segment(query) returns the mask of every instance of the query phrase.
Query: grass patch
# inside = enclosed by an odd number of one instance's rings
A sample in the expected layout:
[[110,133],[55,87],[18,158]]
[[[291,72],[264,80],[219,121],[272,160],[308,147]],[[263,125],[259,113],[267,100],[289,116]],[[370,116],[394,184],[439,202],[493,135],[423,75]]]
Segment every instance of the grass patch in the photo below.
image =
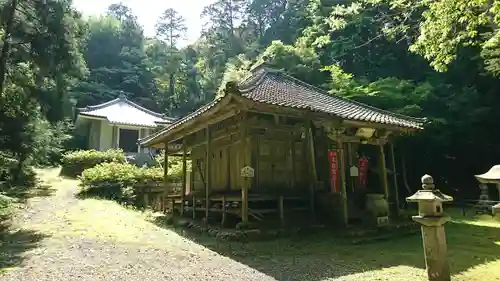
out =
[[[309,281],[352,280],[427,280],[425,268],[421,237],[417,235],[362,245],[352,245],[351,239],[338,237],[330,232],[323,232],[305,236],[297,236],[270,241],[241,243],[242,242],[219,241],[207,235],[198,236],[174,229],[169,225],[160,228],[145,220],[154,217],[149,211],[142,211],[126,208],[112,201],[93,199],[86,199],[73,202],[60,210],[55,215],[60,223],[33,225],[34,230],[61,238],[66,236],[87,237],[123,244],[150,246],[171,253],[178,251],[179,256],[188,255],[212,257],[214,253],[207,248],[258,270],[279,280],[305,280]],[[500,281],[500,220],[486,215],[475,216],[473,211],[467,212],[468,216],[463,217],[459,209],[445,208],[452,215],[453,221],[446,224],[446,229],[450,267],[455,281]],[[77,185],[76,181],[53,181],[58,192],[63,192],[66,186]]]
[[[352,245],[349,239],[336,237],[331,233],[320,233],[305,237],[299,236],[271,241],[242,243],[236,242],[219,242],[209,236],[197,236],[177,230],[181,234],[198,243],[219,253],[274,277],[280,280],[305,280],[312,281],[347,280],[427,280],[421,237],[417,235],[403,237],[387,241],[358,245]],[[446,224],[449,262],[453,277],[452,280],[467,281],[500,281],[500,220],[482,215],[476,216],[470,211],[469,216],[463,217],[460,210],[449,209],[449,213],[453,214],[454,220]]]

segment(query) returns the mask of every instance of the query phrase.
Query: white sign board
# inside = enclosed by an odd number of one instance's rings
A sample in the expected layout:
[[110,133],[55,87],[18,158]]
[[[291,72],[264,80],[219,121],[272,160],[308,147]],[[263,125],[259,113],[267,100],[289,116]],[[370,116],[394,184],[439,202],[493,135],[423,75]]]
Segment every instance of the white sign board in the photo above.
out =
[[249,166],[246,166],[241,169],[241,176],[244,177],[249,178],[253,178],[254,176],[254,168],[253,168]]
[[353,177],[358,177],[359,175],[359,169],[355,166],[351,166],[350,169],[350,176]]

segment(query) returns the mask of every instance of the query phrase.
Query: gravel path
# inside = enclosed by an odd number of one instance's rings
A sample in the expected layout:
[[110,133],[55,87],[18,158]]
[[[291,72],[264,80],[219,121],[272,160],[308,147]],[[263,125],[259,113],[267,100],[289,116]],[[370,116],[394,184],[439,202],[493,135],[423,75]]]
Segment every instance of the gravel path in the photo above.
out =
[[46,180],[56,191],[51,196],[30,198],[27,205],[14,219],[14,227],[10,234],[11,240],[3,243],[4,252],[0,254],[4,260],[10,261],[10,267],[0,270],[0,280],[18,280],[29,281],[62,280],[66,281],[77,280],[118,280],[122,281],[155,280],[256,280],[263,281],[276,279],[185,239],[175,233],[155,226],[145,221],[141,214],[123,208],[113,202],[89,199],[79,201],[75,196],[77,181],[62,180],[57,177],[57,170],[51,170],[43,175]]

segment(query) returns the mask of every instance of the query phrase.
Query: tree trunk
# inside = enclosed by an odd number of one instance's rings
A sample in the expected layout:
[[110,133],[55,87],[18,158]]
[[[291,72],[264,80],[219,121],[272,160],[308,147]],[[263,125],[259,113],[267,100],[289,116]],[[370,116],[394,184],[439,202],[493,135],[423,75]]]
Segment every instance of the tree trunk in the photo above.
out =
[[3,39],[3,43],[1,52],[0,57],[0,93],[3,93],[6,74],[7,63],[9,56],[11,44],[11,37],[13,28],[13,24],[16,10],[18,5],[18,0],[12,0],[9,8],[8,16],[4,30],[5,31]]
[[169,84],[170,98],[173,98],[175,93],[175,74],[173,73],[171,73],[169,77]]
[[404,151],[402,155],[401,154],[402,160],[402,174],[404,185],[406,189],[407,190],[409,195],[412,195],[412,191],[408,183],[407,174],[406,163],[404,153]]

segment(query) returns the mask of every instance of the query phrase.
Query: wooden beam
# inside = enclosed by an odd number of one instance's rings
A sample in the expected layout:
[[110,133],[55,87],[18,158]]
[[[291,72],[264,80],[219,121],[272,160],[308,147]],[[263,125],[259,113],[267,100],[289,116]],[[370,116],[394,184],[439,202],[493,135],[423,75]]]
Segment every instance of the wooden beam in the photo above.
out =
[[294,189],[296,184],[295,167],[295,141],[293,138],[293,132],[290,132],[290,136],[288,144],[289,148],[289,159],[290,163],[289,164],[290,174],[289,179],[290,177],[290,186],[293,190]]
[[[248,147],[247,142],[248,129],[247,116],[246,112],[242,113],[241,128],[241,143],[240,158],[243,161],[240,161],[240,165],[239,169],[249,165],[248,153],[247,152]],[[242,183],[241,194],[242,200],[241,213],[242,221],[247,224],[248,221],[248,192],[250,181],[250,179],[246,178],[242,178]]]
[[210,125],[205,128],[206,132],[206,143],[207,141],[206,149],[205,180],[206,180],[205,185],[205,217],[207,224],[208,222],[210,204],[210,200],[209,195],[211,188],[211,173],[212,151],[211,144],[210,129]]
[[380,168],[379,166],[380,171],[379,171],[381,183],[381,185],[383,189],[385,199],[388,200],[389,196],[388,185],[387,171],[386,162],[385,156],[384,145],[379,145],[379,162]]
[[315,154],[315,150],[314,139],[312,131],[312,122],[308,121],[306,127],[307,131],[306,134],[307,150],[310,169],[311,174],[310,175],[310,184],[309,189],[310,197],[310,201],[311,207],[310,205],[311,216],[314,217],[315,213],[315,186],[318,180],[317,179],[316,161]]
[[399,196],[398,183],[396,165],[395,156],[395,152],[393,143],[391,141],[390,145],[391,155],[391,160],[393,176],[394,192],[394,202],[396,206],[395,211],[395,215],[398,216],[399,214]]
[[168,176],[168,147],[166,147],[164,151],[164,161],[163,165],[164,171],[164,183],[167,184]]
[[[163,165],[164,171],[164,183],[165,189],[164,194],[168,194],[169,193],[168,186],[168,147],[169,146],[165,145],[164,156],[164,161]],[[166,205],[165,208],[166,210]]]
[[240,110],[234,107],[230,107],[226,112],[219,114],[221,115],[211,116],[206,119],[202,119],[192,123],[191,127],[186,127],[186,129],[172,134],[169,138],[172,142],[180,139],[185,135],[198,132],[198,131],[203,130],[206,126],[215,124],[220,122],[226,119],[238,114]]
[[[228,95],[218,102],[205,112],[166,132],[162,135],[157,137],[150,143],[146,146],[156,147],[160,143],[164,142],[164,140],[168,138],[170,143],[180,139],[182,137],[201,130],[208,125],[212,125],[230,117],[238,113],[242,107],[239,102],[234,102],[233,95]],[[219,113],[218,115],[214,113]]]
[[183,177],[181,193],[181,204],[180,215],[183,216],[184,214],[184,203],[186,190],[187,180],[187,158],[186,160],[187,154],[187,150],[186,141],[187,140],[183,139],[183,146],[182,165],[182,173]]
[[347,120],[343,120],[344,125],[348,125],[356,127],[362,127],[380,129],[387,129],[402,132],[412,132],[421,131],[418,129],[401,127],[392,125],[362,121]]
[[280,195],[279,198],[279,213],[280,217],[281,225],[284,226],[284,199],[283,195]]
[[[347,143],[347,154],[349,170],[353,165],[353,159],[354,151],[353,153],[352,143],[348,142],[350,143]],[[349,180],[349,184],[353,192],[354,192],[355,188],[355,178],[350,175],[350,169],[347,176],[347,177]]]
[[195,194],[193,194],[192,197],[192,219],[194,220],[196,217],[196,201]]
[[345,158],[343,146],[343,141],[340,137],[337,141],[338,148],[339,154],[339,159],[338,163],[340,166],[340,186],[342,205],[343,221],[344,225],[348,225],[348,205],[347,196],[346,179]]
[[336,136],[329,136],[329,138],[335,141],[338,138],[342,138],[342,141],[345,143],[361,143],[365,142],[365,144],[373,145],[377,145],[377,146],[382,144],[382,145],[387,143],[388,142],[387,139],[379,138],[375,139],[363,140],[358,137],[354,136],[339,135],[338,137]]
[[221,227],[224,227],[227,219],[226,200],[226,196],[223,196],[222,201],[222,214]]

